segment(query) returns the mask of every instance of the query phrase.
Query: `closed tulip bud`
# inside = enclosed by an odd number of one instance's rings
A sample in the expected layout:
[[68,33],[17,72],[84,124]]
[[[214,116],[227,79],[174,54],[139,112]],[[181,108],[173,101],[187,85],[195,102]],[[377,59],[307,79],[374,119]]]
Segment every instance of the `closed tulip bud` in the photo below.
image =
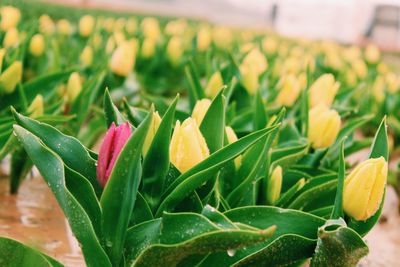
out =
[[262,54],[258,48],[254,48],[252,51],[247,54],[243,60],[242,64],[248,65],[252,66],[254,72],[255,70],[259,76],[261,74],[267,69],[268,65],[267,61],[264,55],[265,54]]
[[49,15],[45,14],[39,17],[39,28],[41,33],[46,34],[50,34],[54,33],[55,29],[55,25],[53,21],[50,17]]
[[154,112],[152,120],[144,142],[142,151],[144,155],[146,155],[150,147],[154,137],[156,134],[160,124],[162,120],[158,112]]
[[182,39],[179,37],[173,36],[169,41],[166,50],[169,61],[174,65],[178,65],[180,61],[184,50],[183,51],[183,46]]
[[62,35],[66,35],[66,36],[71,34],[72,32],[72,27],[69,21],[65,19],[60,19],[57,23],[57,31]]
[[141,56],[144,58],[148,58],[152,57],[155,53],[156,49],[156,41],[153,39],[147,38],[145,39],[144,40],[141,49]]
[[3,46],[6,48],[17,46],[19,43],[19,33],[17,29],[15,28],[10,28],[6,33],[3,40]]
[[229,28],[222,26],[217,26],[219,27],[214,27],[212,33],[212,39],[216,46],[222,49],[228,49],[230,44],[231,44],[233,38],[231,30]]
[[0,48],[0,74],[2,70],[2,65],[4,57],[5,57],[6,49],[4,48]]
[[21,14],[19,9],[12,6],[5,6],[0,9],[1,20],[0,25],[1,30],[6,31],[12,28],[16,27],[21,17]]
[[373,84],[372,89],[372,93],[375,99],[378,103],[380,103],[384,100],[385,96],[385,81],[383,77],[381,76],[377,76]]
[[366,64],[362,59],[358,59],[352,62],[352,67],[356,73],[359,78],[364,78],[366,77],[368,73],[368,69]]
[[349,69],[347,71],[346,69],[345,75],[346,83],[351,86],[353,87],[357,85],[357,74],[353,71],[355,70]]
[[185,172],[202,161],[209,156],[209,150],[207,146],[206,142],[200,131],[198,126],[196,122],[193,118],[188,118],[181,125],[179,121],[177,121],[171,140],[170,147],[170,161],[181,173]]
[[[225,130],[227,137],[228,143],[231,144],[239,140],[238,139],[238,138],[234,131],[231,127],[227,126],[226,125]],[[240,167],[242,159],[242,158],[241,154],[234,159],[235,168],[238,169]]]
[[127,22],[126,21],[125,29],[128,34],[134,34],[136,32],[137,28],[137,20],[134,18],[129,18]]
[[125,123],[118,126],[112,123],[106,134],[104,138],[99,152],[97,166],[96,171],[98,182],[104,188],[110,176],[116,161],[121,151],[130,137],[132,133],[129,123]]
[[241,80],[241,83],[246,90],[250,95],[254,95],[257,90],[258,90],[259,86],[259,76],[256,70],[250,65],[242,64],[239,68]]
[[400,81],[400,77],[395,74],[396,73],[391,72],[389,73],[387,73],[385,77],[386,79],[387,89],[391,94],[396,93],[399,89]]
[[22,74],[23,68],[21,61],[14,61],[0,76],[0,92],[4,92],[8,94],[13,92],[15,89],[18,83],[21,82],[22,78]]
[[263,50],[268,54],[271,55],[276,53],[278,46],[278,44],[275,38],[270,37],[266,37],[263,41],[262,46]]
[[44,111],[43,97],[40,94],[36,96],[28,108],[28,112],[30,113],[30,117],[33,118],[37,118],[43,115]]
[[282,183],[282,167],[280,166],[276,166],[278,167],[275,167],[271,174],[268,181],[267,188],[267,202],[272,205],[274,205],[277,200],[279,199],[281,191]]
[[301,81],[299,78],[292,74],[282,77],[277,86],[279,91],[275,101],[278,104],[284,106],[292,106],[296,101],[301,91]]
[[365,221],[377,212],[382,202],[387,179],[388,165],[384,158],[380,157],[381,158],[371,158],[359,164],[348,176],[345,181],[343,196],[343,208],[346,214],[358,221]]
[[124,77],[128,76],[128,75],[133,69],[133,68],[135,61],[135,54],[133,50],[133,48],[129,42],[125,41],[120,45],[117,48],[113,53],[110,62],[110,67],[112,72],[117,75]]
[[201,125],[201,123],[211,104],[211,100],[205,98],[198,101],[196,103],[193,109],[191,117],[196,121],[197,125]]
[[114,31],[118,32],[122,32],[126,22],[126,19],[124,18],[118,18],[115,22],[114,27]]
[[95,24],[95,20],[93,16],[89,15],[82,16],[79,22],[79,32],[82,37],[86,37],[90,36],[94,29]]
[[340,52],[332,51],[328,53],[325,58],[325,65],[331,68],[336,70],[340,70],[343,66],[343,61],[339,53]]
[[106,53],[108,54],[112,53],[115,47],[115,42],[113,38],[111,37],[109,37],[106,44]]
[[42,55],[44,51],[45,47],[45,42],[44,38],[42,34],[35,34],[31,39],[29,47],[29,50],[32,55],[38,57]]
[[160,34],[160,29],[158,20],[154,18],[149,17],[142,20],[141,25],[142,31],[145,37],[150,39],[157,40],[159,37],[161,33]]
[[111,17],[107,18],[106,18],[103,23],[103,27],[107,32],[111,33],[113,31],[115,22],[115,19]]
[[124,41],[125,43],[126,38],[124,33],[121,31],[117,31],[115,32],[114,33],[114,39],[116,44],[119,45],[123,43]]
[[93,60],[93,50],[91,46],[86,46],[83,50],[80,56],[80,60],[82,64],[86,67],[90,66],[92,64]]
[[197,36],[197,49],[202,52],[206,51],[209,47],[211,43],[212,39],[211,38],[211,34],[210,30],[208,26],[202,26],[199,30]]
[[217,71],[211,76],[207,84],[205,90],[205,94],[208,96],[206,97],[214,98],[219,92],[224,84],[221,74],[219,71]]
[[80,93],[82,89],[82,84],[81,79],[79,73],[75,72],[73,72],[70,76],[68,80],[66,92],[67,94],[67,102],[71,104],[76,98]]
[[334,75],[330,74],[324,74],[318,78],[311,86],[309,90],[309,103],[310,107],[314,107],[320,104],[324,104],[329,107],[331,106],[338,90],[340,86],[340,83],[335,81]]
[[365,57],[367,62],[371,64],[377,64],[380,59],[380,52],[379,48],[376,45],[372,44],[368,44],[365,50]]
[[321,104],[309,110],[309,120],[308,139],[312,147],[316,149],[322,149],[330,147],[335,141],[339,132],[341,125],[341,119],[337,111],[333,109],[329,109],[325,104]]
[[381,74],[387,74],[385,73],[389,72],[389,68],[388,65],[382,62],[378,64],[377,67],[377,71]]

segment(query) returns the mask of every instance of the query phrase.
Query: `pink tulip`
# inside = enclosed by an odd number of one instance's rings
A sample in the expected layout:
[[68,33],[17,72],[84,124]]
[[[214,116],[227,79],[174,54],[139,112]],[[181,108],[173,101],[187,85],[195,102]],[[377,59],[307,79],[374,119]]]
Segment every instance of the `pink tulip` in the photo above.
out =
[[112,123],[106,134],[100,149],[96,171],[98,181],[103,188],[106,184],[110,175],[114,165],[122,149],[132,133],[131,129],[128,122],[127,122],[116,127],[114,123]]

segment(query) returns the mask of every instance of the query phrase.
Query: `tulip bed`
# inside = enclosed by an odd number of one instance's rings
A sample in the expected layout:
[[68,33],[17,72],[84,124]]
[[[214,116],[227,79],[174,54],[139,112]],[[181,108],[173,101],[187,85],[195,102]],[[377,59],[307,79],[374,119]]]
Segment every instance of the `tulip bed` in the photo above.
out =
[[[87,266],[299,266],[307,262],[312,266],[354,266],[369,252],[364,237],[378,221],[383,205],[388,172],[389,144],[396,148],[399,134],[399,78],[380,58],[380,50],[371,44],[364,49],[330,42],[288,39],[272,33],[230,28],[190,20],[116,14],[99,11],[81,11],[37,4],[1,5],[0,36],[0,160],[10,157],[10,190],[14,193],[33,166],[37,168],[58,201],[82,250]],[[13,239],[0,238],[0,266],[63,266],[60,262]],[[351,165],[347,157],[364,150],[365,160]],[[391,127],[388,140],[387,121]]]

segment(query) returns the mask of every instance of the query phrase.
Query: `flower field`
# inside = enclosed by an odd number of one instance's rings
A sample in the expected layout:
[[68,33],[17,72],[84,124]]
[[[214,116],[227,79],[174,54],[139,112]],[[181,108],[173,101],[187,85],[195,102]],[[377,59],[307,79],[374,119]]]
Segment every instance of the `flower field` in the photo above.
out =
[[[0,161],[11,194],[18,194],[23,181],[37,170],[53,194],[79,244],[87,266],[304,266],[355,266],[370,251],[364,238],[378,222],[383,208],[387,183],[397,187],[397,168],[388,154],[396,154],[400,139],[400,76],[394,67],[386,63],[379,48],[372,44],[360,47],[323,40],[291,39],[269,31],[232,28],[196,20],[117,13],[95,10],[82,10],[42,4],[7,1],[0,3]],[[0,266],[64,266],[61,261],[46,254],[35,246],[7,237],[0,237]]]

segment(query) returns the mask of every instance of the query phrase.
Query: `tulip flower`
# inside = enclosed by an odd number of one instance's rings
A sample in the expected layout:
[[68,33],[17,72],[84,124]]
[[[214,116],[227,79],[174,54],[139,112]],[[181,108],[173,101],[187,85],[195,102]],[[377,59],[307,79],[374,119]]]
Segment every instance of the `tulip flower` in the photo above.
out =
[[158,112],[154,112],[153,115],[149,130],[148,131],[144,142],[142,151],[144,155],[146,155],[150,147],[154,137],[156,134],[160,124],[162,120]]
[[72,27],[69,21],[65,19],[60,19],[57,23],[57,30],[61,35],[65,35],[66,36],[71,34],[72,32]]
[[301,82],[298,78],[292,74],[289,74],[289,75],[282,77],[277,86],[279,91],[278,95],[275,101],[277,104],[285,106],[292,106],[296,101],[301,91]]
[[243,86],[250,95],[254,95],[257,90],[258,90],[259,86],[259,80],[258,82],[259,76],[258,74],[251,65],[242,64],[239,68],[241,80],[241,82]]
[[13,92],[15,89],[18,83],[21,82],[22,78],[22,74],[23,68],[21,61],[14,61],[0,76],[0,92],[4,92],[8,94]]
[[95,24],[95,20],[92,16],[88,15],[82,16],[79,22],[79,32],[82,37],[88,37],[93,31]]
[[201,26],[199,30],[197,36],[197,49],[202,52],[206,51],[209,47],[211,43],[212,39],[211,38],[211,34],[210,30],[208,26]]
[[96,172],[98,181],[102,187],[106,187],[105,186],[110,176],[115,163],[119,155],[125,144],[131,136],[132,132],[130,126],[128,122],[125,123],[118,126],[112,123],[105,136],[103,141],[99,152],[97,165]]
[[144,19],[143,19],[141,23],[141,26],[143,34],[145,37],[153,40],[157,40],[161,34],[158,20],[154,18],[148,17]]
[[38,57],[42,55],[45,49],[45,42],[44,38],[42,34],[35,34],[31,39],[29,47],[29,50],[32,55],[36,57]]
[[218,27],[214,27],[212,31],[212,39],[215,45],[219,48],[223,49],[227,49],[231,43],[233,39],[232,33],[230,29],[226,27],[222,26],[216,26]]
[[141,49],[141,56],[144,58],[148,58],[152,57],[155,53],[156,49],[156,41],[153,39],[147,38],[145,39],[144,40]]
[[46,34],[50,34],[54,33],[55,29],[55,25],[52,19],[47,14],[43,14],[45,15],[40,16],[39,21],[39,28],[41,33]]
[[137,20],[134,18],[129,18],[126,23],[125,25],[125,29],[128,34],[134,34],[136,32],[137,26]]
[[91,46],[86,46],[83,50],[80,56],[80,60],[85,67],[87,67],[91,65],[93,61],[93,50]]
[[386,74],[385,78],[387,86],[387,90],[391,93],[395,93],[399,90],[400,82],[400,77],[394,73],[392,72],[390,72]]
[[126,41],[117,47],[117,48],[113,53],[110,62],[110,68],[113,73],[123,77],[126,77],[133,69],[133,68],[135,61],[135,55],[134,50],[130,43]]
[[381,158],[371,158],[359,164],[349,175],[345,180],[343,196],[343,208],[346,213],[347,214],[356,220],[361,221],[365,221],[376,213],[380,206],[383,199],[384,191],[387,179],[388,165],[384,158],[380,157]]
[[19,9],[12,6],[5,6],[0,8],[0,13],[1,17],[0,28],[3,31],[7,31],[12,28],[16,27],[21,17],[21,14]]
[[385,80],[383,76],[379,75],[378,75],[375,80],[372,86],[372,94],[377,102],[380,103],[384,100],[385,96]]
[[267,188],[267,200],[269,204],[273,205],[279,198],[281,192],[282,182],[282,167],[280,166],[276,166],[278,167],[275,167],[271,174],[268,181]]
[[182,124],[177,120],[174,131],[171,139],[170,148],[170,160],[173,165],[182,173],[183,173],[190,169],[209,156],[209,150],[207,146],[206,142],[200,131],[198,126],[196,122],[193,118],[187,118]]
[[321,104],[309,110],[309,120],[308,139],[314,149],[320,149],[327,148],[332,145],[335,141],[339,132],[341,124],[341,119],[337,111],[333,109],[329,109],[325,104]]
[[366,46],[365,53],[365,57],[367,62],[371,64],[376,64],[380,59],[380,52],[379,48],[376,45],[370,44]]
[[0,72],[1,74],[3,64],[3,60],[5,56],[6,50],[5,48],[0,48]]
[[196,103],[193,109],[191,117],[196,121],[198,125],[201,125],[201,123],[211,104],[211,100],[205,98],[198,101]]
[[43,115],[44,111],[43,98],[43,96],[39,94],[39,95],[36,96],[28,108],[28,112],[30,113],[30,117],[33,118],[37,118]]
[[263,41],[262,43],[262,47],[265,52],[270,55],[276,53],[278,46],[278,44],[275,38],[270,37],[266,37]]
[[320,104],[324,104],[329,107],[331,106],[341,83],[335,81],[334,75],[330,74],[324,74],[318,78],[311,86],[309,90],[309,103],[310,107],[314,107]]
[[166,50],[167,55],[170,62],[174,65],[178,65],[182,56],[183,52],[183,44],[181,38],[179,37],[173,36],[169,41]]
[[[238,138],[234,131],[231,127],[227,126],[226,125],[225,130],[227,137],[228,143],[231,144],[239,140],[238,139]],[[235,168],[238,169],[240,167],[242,159],[242,158],[241,154],[234,159]]]
[[366,77],[368,73],[368,69],[366,64],[362,59],[358,59],[352,62],[352,67],[356,73],[359,78],[364,78]]
[[219,92],[224,84],[221,74],[219,71],[217,71],[211,76],[207,84],[205,89],[205,93],[207,97],[214,98]]
[[82,84],[81,79],[79,73],[75,72],[72,72],[68,80],[66,92],[67,94],[67,102],[69,103],[73,103],[73,102],[82,90]]
[[6,33],[3,40],[3,46],[6,48],[17,46],[19,43],[19,33],[17,29],[15,28],[10,28]]
[[258,75],[258,76],[264,72],[267,69],[268,65],[267,61],[263,53],[262,54],[258,48],[255,48],[249,52],[245,57],[243,60],[242,64],[252,66],[253,70],[251,71],[255,71]]

